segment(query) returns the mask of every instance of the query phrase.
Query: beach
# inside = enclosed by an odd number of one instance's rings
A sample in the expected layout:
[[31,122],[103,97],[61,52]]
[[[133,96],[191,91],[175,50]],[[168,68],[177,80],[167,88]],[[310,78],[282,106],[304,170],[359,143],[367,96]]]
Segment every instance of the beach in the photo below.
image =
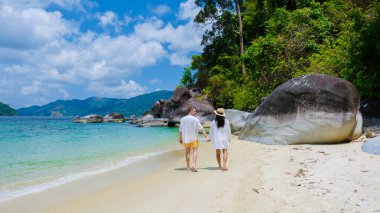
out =
[[235,136],[231,143],[228,165],[229,171],[222,171],[218,170],[213,148],[211,143],[202,143],[199,149],[198,167],[200,172],[187,172],[184,156],[184,150],[173,151],[149,158],[116,170],[78,180],[52,189],[18,198],[0,204],[0,212],[380,212],[380,182],[379,175],[380,156],[372,155],[362,152],[360,148],[363,142],[356,142],[332,145],[298,145],[286,146],[266,145],[238,140]]

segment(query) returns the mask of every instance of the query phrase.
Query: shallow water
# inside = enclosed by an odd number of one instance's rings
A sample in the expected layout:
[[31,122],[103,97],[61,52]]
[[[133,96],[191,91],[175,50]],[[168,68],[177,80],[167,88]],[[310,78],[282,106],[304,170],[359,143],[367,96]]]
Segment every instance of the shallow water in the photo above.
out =
[[0,117],[0,202],[15,197],[34,192],[40,191],[72,181],[83,177],[115,169],[145,158],[178,148],[177,140],[178,134],[178,129],[161,127],[149,128],[138,128],[127,123],[106,123],[84,124],[72,123],[70,118],[30,117]]

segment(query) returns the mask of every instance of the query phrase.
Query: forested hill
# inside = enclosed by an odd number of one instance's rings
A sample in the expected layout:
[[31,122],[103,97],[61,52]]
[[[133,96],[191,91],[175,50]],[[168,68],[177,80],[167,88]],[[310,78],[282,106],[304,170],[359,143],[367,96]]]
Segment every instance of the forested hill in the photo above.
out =
[[23,116],[52,116],[56,115],[71,116],[80,116],[92,114],[98,114],[103,116],[108,114],[112,112],[118,112],[123,114],[126,116],[134,115],[139,116],[146,111],[150,109],[155,102],[160,99],[170,99],[173,94],[173,91],[159,91],[151,93],[142,95],[127,99],[103,98],[93,97],[83,100],[58,100],[43,106],[33,106],[25,108],[18,109],[19,114]]
[[202,9],[194,20],[202,26],[209,25],[203,37],[203,52],[198,55],[194,55],[191,66],[185,70],[181,84],[188,87],[195,86],[204,89],[205,97],[213,101],[216,107],[221,107],[248,110],[252,110],[258,105],[261,98],[270,94],[273,89],[282,83],[290,79],[304,74],[319,73],[340,77],[350,81],[357,87],[362,98],[380,97],[380,2],[375,0],[356,0],[352,1],[342,0],[299,0],[253,0],[249,1],[223,0],[197,0],[196,4]]
[[8,105],[1,102],[0,103],[0,116],[17,116],[18,114],[16,110],[12,108]]

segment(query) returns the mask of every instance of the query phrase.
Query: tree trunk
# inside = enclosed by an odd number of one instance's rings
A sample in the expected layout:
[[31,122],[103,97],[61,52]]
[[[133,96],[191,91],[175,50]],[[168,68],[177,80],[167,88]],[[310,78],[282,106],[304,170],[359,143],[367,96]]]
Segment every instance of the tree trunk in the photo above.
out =
[[[239,29],[240,47],[240,55],[241,57],[243,53],[244,55],[244,48],[243,31],[243,26],[241,16],[240,9],[239,0],[234,0],[236,5],[236,10],[238,18],[239,25]],[[246,72],[244,63],[240,58],[241,62],[241,69],[243,76],[246,76]]]

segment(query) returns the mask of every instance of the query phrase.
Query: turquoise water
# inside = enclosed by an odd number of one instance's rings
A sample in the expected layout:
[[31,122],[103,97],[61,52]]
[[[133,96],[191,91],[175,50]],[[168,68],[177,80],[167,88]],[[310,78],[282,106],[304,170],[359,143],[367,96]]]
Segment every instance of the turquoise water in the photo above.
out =
[[177,142],[178,129],[161,127],[149,128],[138,128],[127,123],[108,123],[84,124],[72,123],[70,118],[28,117],[0,117],[0,202],[15,197],[34,192],[40,191],[84,177],[122,167],[138,160],[162,153],[179,147]]

